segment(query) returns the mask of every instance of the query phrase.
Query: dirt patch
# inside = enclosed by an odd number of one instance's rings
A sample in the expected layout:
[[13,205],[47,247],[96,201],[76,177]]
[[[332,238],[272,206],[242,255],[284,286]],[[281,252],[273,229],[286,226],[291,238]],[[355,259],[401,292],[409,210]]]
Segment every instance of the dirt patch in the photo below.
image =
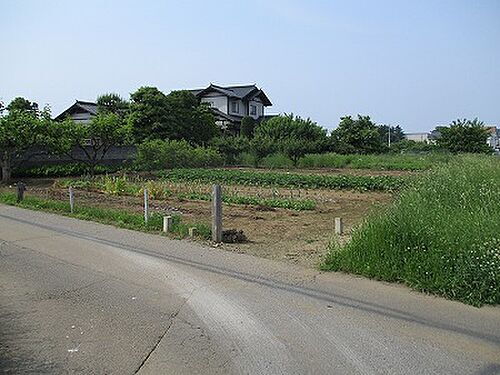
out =
[[[347,240],[353,228],[371,211],[389,203],[394,198],[388,193],[320,190],[304,190],[276,189],[246,186],[224,186],[224,192],[249,195],[270,196],[275,195],[317,200],[316,210],[308,211],[297,211],[276,208],[223,204],[223,225],[225,229],[242,230],[248,239],[246,243],[223,244],[220,248],[230,251],[250,254],[266,258],[290,262],[311,267],[316,266],[327,251],[327,246],[334,233],[334,217],[343,217],[345,233],[341,240]],[[169,198],[150,201],[150,210],[163,214],[180,214],[185,222],[202,222],[210,225],[211,202]],[[143,211],[143,201],[141,197],[107,195],[102,193],[76,190],[75,195],[76,204],[104,207],[139,212]],[[27,194],[53,199],[68,200],[68,190],[53,187],[53,180],[34,181],[29,179]],[[193,188],[188,184],[175,184],[177,190]],[[209,191],[211,186],[206,184],[203,188]]]

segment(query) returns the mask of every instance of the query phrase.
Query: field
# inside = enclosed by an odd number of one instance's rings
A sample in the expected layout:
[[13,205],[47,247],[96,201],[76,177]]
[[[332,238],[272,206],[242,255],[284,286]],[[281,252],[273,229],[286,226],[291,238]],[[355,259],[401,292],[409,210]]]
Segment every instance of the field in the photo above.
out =
[[[249,242],[221,245],[225,250],[248,253],[267,258],[282,260],[313,267],[319,264],[327,251],[330,238],[334,231],[334,218],[340,217],[344,218],[346,235],[340,240],[347,241],[352,228],[362,220],[368,212],[391,202],[398,186],[413,175],[405,172],[400,173],[375,171],[371,172],[342,173],[332,170],[315,171],[305,170],[296,170],[292,173],[247,169],[192,170],[176,170],[158,175],[136,174],[118,174],[88,178],[31,179],[25,181],[29,188],[25,195],[68,203],[68,186],[74,186],[77,205],[101,209],[119,210],[135,214],[141,220],[143,187],[147,187],[151,200],[150,206],[153,213],[179,215],[186,227],[193,225],[210,227],[210,195],[212,182],[222,183],[224,200],[223,208],[224,228],[243,230]],[[147,230],[137,224],[134,229]],[[334,183],[334,188],[325,188]]]

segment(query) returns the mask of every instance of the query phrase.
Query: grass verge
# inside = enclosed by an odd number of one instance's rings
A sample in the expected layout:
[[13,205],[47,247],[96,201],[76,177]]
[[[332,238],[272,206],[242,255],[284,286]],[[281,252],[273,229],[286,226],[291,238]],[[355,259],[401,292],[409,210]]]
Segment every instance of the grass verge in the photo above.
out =
[[[16,194],[8,192],[0,192],[0,203],[35,210],[50,212],[85,220],[98,222],[113,225],[117,227],[146,232],[161,232],[163,224],[163,219],[161,215],[153,212],[146,225],[143,214],[128,212],[123,210],[77,205],[73,213],[71,213],[69,203],[56,200],[46,199],[30,196],[26,196],[22,202],[16,203]],[[182,222],[181,216],[173,216],[173,222],[171,234],[175,237],[179,238],[183,238],[187,236],[190,227],[196,227],[199,238],[209,239],[211,235],[211,230],[209,226],[200,223],[190,224]]]
[[322,268],[326,270],[344,271],[393,282],[402,282],[416,289],[436,294],[477,306],[500,303],[500,162],[494,158],[465,156],[457,159],[424,175],[412,186],[402,192],[397,202],[384,212],[373,214],[353,234],[352,240],[343,246],[333,243]]

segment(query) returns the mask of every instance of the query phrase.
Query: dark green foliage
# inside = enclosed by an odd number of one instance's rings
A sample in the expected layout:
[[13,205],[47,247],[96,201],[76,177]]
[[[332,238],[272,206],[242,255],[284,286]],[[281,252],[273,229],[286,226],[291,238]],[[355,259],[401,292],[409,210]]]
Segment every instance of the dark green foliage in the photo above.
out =
[[240,132],[241,136],[249,138],[253,138],[254,132],[256,126],[256,122],[253,118],[249,116],[245,116],[241,121],[241,127]]
[[493,157],[483,157],[463,156],[424,175],[412,186],[402,192],[397,202],[385,212],[372,214],[353,235],[351,242],[344,246],[334,245],[324,265],[325,269],[346,271],[388,281],[403,282],[410,286],[423,291],[434,293],[475,305],[500,304],[500,162]]
[[492,151],[490,147],[486,143],[488,136],[487,130],[484,126],[484,123],[480,121],[477,118],[473,120],[460,119],[452,122],[449,127],[440,127],[439,130],[440,136],[437,140],[437,144],[442,148],[454,153],[488,153]]
[[218,151],[223,157],[224,155],[225,163],[229,165],[233,165],[237,163],[238,157],[241,153],[246,152],[250,149],[250,142],[247,137],[239,136],[223,136],[214,138],[210,142],[210,146]]
[[197,167],[219,166],[223,164],[223,158],[216,150],[208,148],[191,146],[189,143],[183,140],[179,141],[174,140],[170,141],[153,140],[147,141],[139,145],[136,162],[137,167],[142,170],[157,170],[174,168]]
[[129,112],[129,102],[122,98],[118,94],[112,93],[108,93],[100,96],[97,99],[98,110],[100,114],[113,113],[122,117],[126,117]]
[[172,181],[194,181],[214,183],[285,187],[290,188],[306,188],[317,189],[319,188],[336,189],[373,190],[388,191],[400,189],[408,179],[406,178],[391,176],[367,176],[345,175],[313,175],[270,172],[259,172],[236,170],[212,169],[176,169],[178,170],[160,171],[158,175]]
[[137,144],[145,140],[162,139],[179,140],[183,139],[195,144],[202,144],[220,133],[212,113],[206,104],[200,104],[198,100],[192,93],[185,91],[175,91],[167,95],[153,87],[142,87],[131,95],[131,111],[129,120],[133,136]]
[[376,125],[371,120],[369,116],[364,116],[358,115],[358,119],[354,119],[350,116],[342,117],[338,126],[331,134],[332,147],[335,152],[343,154],[352,154],[359,153],[363,154],[378,153],[385,151],[385,145],[381,141],[379,131]]
[[29,114],[36,117],[39,113],[39,107],[37,103],[36,102],[32,102],[24,98],[20,97],[17,97],[11,101],[7,107],[8,112],[19,112]]
[[390,138],[391,144],[393,144],[401,141],[405,139],[405,135],[402,129],[399,125],[395,126],[385,125],[378,125],[377,127],[379,132],[380,140],[382,144],[388,144],[389,142],[389,130],[390,132]]

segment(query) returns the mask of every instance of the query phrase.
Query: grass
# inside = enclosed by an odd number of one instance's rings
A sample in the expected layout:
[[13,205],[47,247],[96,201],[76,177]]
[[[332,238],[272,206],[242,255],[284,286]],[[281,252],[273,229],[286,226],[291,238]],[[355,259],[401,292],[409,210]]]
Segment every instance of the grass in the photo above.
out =
[[[61,180],[57,182],[57,186],[68,188],[70,186],[88,191],[97,190],[106,194],[115,195],[125,195],[138,196],[142,195],[145,187],[147,188],[151,198],[156,199],[163,199],[169,197],[176,197],[181,199],[192,200],[211,201],[211,195],[205,192],[193,191],[189,192],[175,193],[171,190],[165,181],[131,179],[125,176],[118,177],[112,176],[102,176],[104,177],[73,179]],[[264,198],[234,194],[223,194],[222,198],[223,202],[230,204],[247,205],[253,205],[265,207],[282,208],[300,211],[305,210],[314,210],[316,206],[316,201],[309,199],[291,199],[278,197],[268,198]]]
[[236,170],[212,169],[174,169],[158,172],[159,176],[171,181],[194,181],[206,183],[234,184],[291,188],[302,188],[317,189],[321,188],[330,189],[344,189],[364,191],[388,191],[399,190],[410,177],[390,176],[368,176],[346,175],[326,175],[300,174],[277,172],[260,172]]
[[[85,220],[98,222],[115,226],[121,228],[147,232],[161,232],[163,224],[163,216],[157,213],[152,213],[146,225],[143,214],[107,208],[77,205],[73,213],[71,213],[69,203],[56,200],[47,199],[31,196],[26,196],[22,202],[16,203],[16,194],[8,192],[0,192],[0,203],[35,210],[50,212]],[[210,238],[211,234],[211,230],[209,226],[200,223],[190,224],[182,222],[181,216],[173,216],[173,223],[171,232],[175,237],[182,238],[186,237],[190,227],[196,227],[198,236],[204,239]]]
[[407,170],[411,171],[426,170],[443,163],[447,163],[454,157],[450,154],[440,153],[433,153],[421,155],[413,154],[390,154],[368,155],[343,155],[332,153],[326,153],[322,154],[312,154],[306,155],[299,160],[298,167],[303,168],[343,168],[362,169],[385,170]]
[[344,271],[393,282],[402,282],[418,290],[436,294],[477,306],[484,304],[500,304],[500,161],[496,158],[464,156],[423,175],[415,184],[403,191],[395,204],[383,212],[373,214],[353,233],[352,240],[343,247],[334,242],[322,267],[327,270]]

